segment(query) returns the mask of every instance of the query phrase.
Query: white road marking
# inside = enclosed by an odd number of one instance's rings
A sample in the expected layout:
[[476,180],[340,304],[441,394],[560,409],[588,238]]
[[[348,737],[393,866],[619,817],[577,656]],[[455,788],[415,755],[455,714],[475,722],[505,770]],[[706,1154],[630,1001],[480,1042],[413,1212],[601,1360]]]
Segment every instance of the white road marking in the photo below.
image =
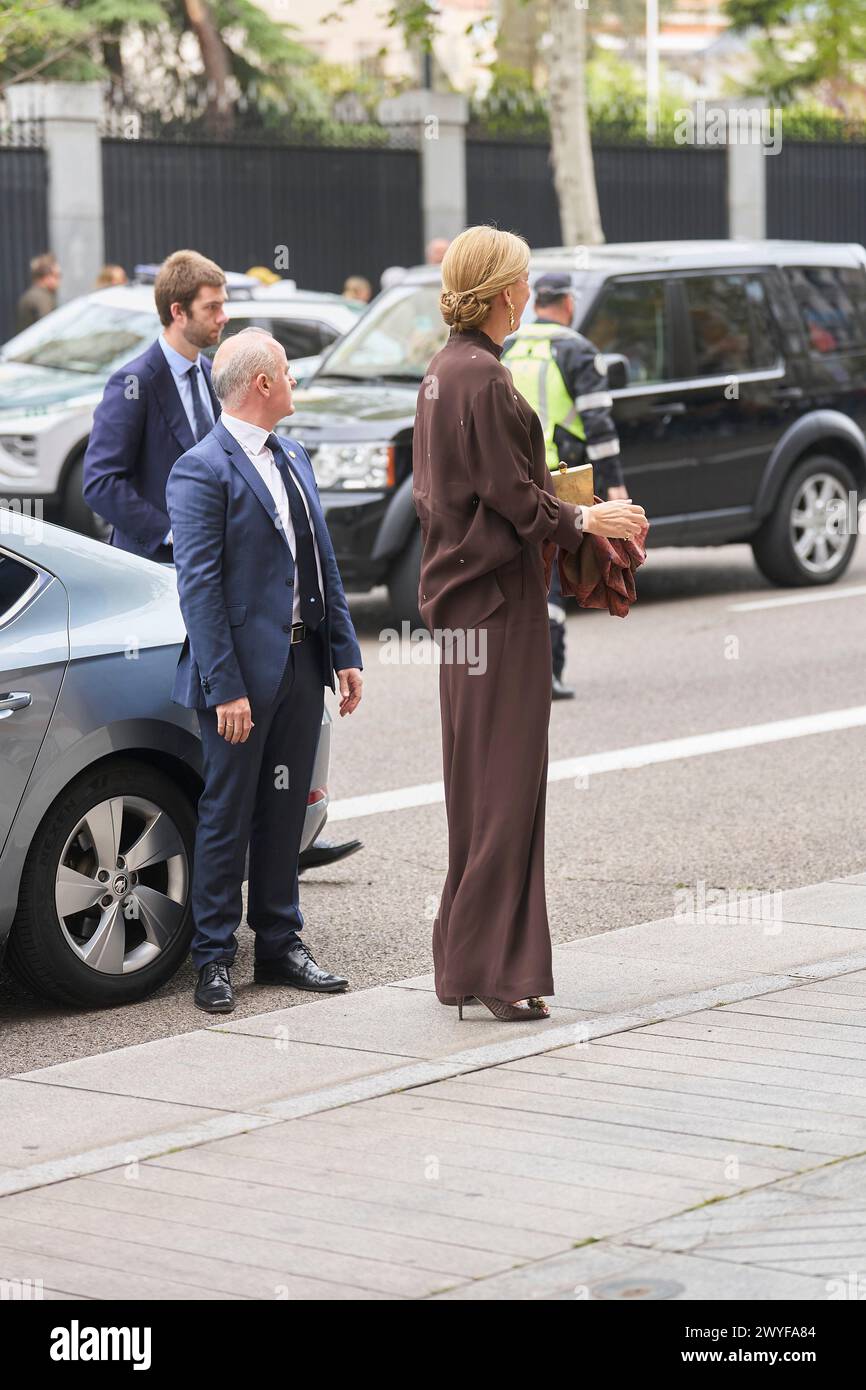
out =
[[351,819],[358,816],[369,815],[438,803],[444,801],[444,783],[440,781],[401,788],[344,799],[331,803],[328,808],[328,821]]
[[829,588],[757,601],[750,601],[728,605],[728,611],[735,612],[755,611],[802,604],[866,596],[866,585],[843,588]]
[[[549,764],[548,783],[648,766],[661,763],[866,726],[866,705],[749,726],[728,729],[555,761]],[[337,800],[328,807],[328,822],[333,822],[444,802],[444,783],[434,782]]]

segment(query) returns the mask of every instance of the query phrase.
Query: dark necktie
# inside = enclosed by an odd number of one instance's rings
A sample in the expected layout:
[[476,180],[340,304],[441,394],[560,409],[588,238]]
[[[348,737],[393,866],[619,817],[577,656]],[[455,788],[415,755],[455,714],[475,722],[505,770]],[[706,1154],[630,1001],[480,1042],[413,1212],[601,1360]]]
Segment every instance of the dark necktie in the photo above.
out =
[[212,425],[204,408],[199,387],[199,378],[200,370],[198,364],[194,363],[188,370],[186,374],[191,388],[195,425],[194,432],[196,441],[200,440],[211,431]]
[[301,619],[308,627],[316,628],[324,616],[324,604],[319,586],[313,537],[305,506],[278,439],[274,434],[270,434],[266,441],[286,489],[296,545],[296,578],[300,600]]

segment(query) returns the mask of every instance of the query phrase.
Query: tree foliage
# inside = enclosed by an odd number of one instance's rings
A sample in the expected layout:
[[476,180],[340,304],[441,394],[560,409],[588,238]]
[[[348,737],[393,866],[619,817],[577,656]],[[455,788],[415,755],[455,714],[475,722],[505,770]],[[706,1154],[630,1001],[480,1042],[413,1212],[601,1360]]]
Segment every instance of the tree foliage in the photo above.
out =
[[[118,101],[128,97],[145,107],[150,104],[166,113],[181,112],[198,91],[212,105],[218,98],[229,112],[249,95],[264,106],[283,110],[298,102],[316,103],[317,93],[303,75],[315,62],[315,57],[292,36],[287,27],[274,21],[251,0],[115,0],[0,0],[0,86],[33,78],[68,80],[104,79],[111,83]],[[126,69],[122,54],[128,45],[136,58]]]
[[825,100],[841,108],[854,105],[866,79],[866,3],[862,0],[725,0],[725,11],[735,31],[760,30],[754,45],[757,67],[748,85],[753,89],[785,102],[809,92],[821,93]]

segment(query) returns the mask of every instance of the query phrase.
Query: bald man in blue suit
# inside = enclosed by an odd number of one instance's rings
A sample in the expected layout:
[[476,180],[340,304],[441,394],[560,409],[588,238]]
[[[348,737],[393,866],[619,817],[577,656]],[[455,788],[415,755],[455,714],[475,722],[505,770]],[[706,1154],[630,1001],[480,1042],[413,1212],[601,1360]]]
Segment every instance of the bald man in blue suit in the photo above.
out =
[[223,409],[219,423],[172,467],[166,490],[180,600],[187,636],[177,667],[172,699],[197,711],[202,736],[205,786],[199,801],[192,893],[194,932],[191,952],[198,974],[194,1003],[208,1012],[229,1012],[235,1005],[229,970],[235,958],[246,848],[250,850],[247,922],[255,933],[255,981],[327,992],[346,990],[349,981],[320,968],[300,936],[303,920],[298,901],[298,856],[323,709],[324,688],[339,680],[341,717],[353,713],[362,696],[361,656],[309,459],[300,444],[272,433],[278,421],[291,414],[293,380],[283,347],[264,331],[249,328],[223,343],[214,360],[213,383]]

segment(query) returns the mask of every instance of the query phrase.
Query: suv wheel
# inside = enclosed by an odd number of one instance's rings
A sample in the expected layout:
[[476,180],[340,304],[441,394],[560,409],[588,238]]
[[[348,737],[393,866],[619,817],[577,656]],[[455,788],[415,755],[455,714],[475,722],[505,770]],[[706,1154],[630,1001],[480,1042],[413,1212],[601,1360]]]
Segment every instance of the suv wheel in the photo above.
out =
[[169,980],[186,955],[191,935],[190,878],[196,818],[187,797],[166,774],[130,759],[83,775],[70,785],[46,815],[31,844],[20,888],[18,909],[9,940],[7,961],[18,978],[36,993],[65,1004],[103,1008],[140,999]]
[[62,505],[62,524],[81,534],[107,542],[109,538],[111,529],[110,524],[92,510],[83,499],[83,454],[71,467],[67,476]]
[[422,544],[422,537],[420,527],[415,525],[412,536],[404,549],[394,563],[387,580],[390,601],[394,616],[398,622],[408,621],[412,627],[423,626],[418,606]]
[[785,483],[773,511],[751,543],[758,568],[772,582],[786,587],[831,584],[845,572],[852,558],[857,538],[856,528],[852,533],[846,525],[830,530],[827,525],[828,508],[841,508],[842,515],[847,518],[849,493],[857,494],[857,483],[848,466],[832,456],[815,455],[802,460],[792,471]]

